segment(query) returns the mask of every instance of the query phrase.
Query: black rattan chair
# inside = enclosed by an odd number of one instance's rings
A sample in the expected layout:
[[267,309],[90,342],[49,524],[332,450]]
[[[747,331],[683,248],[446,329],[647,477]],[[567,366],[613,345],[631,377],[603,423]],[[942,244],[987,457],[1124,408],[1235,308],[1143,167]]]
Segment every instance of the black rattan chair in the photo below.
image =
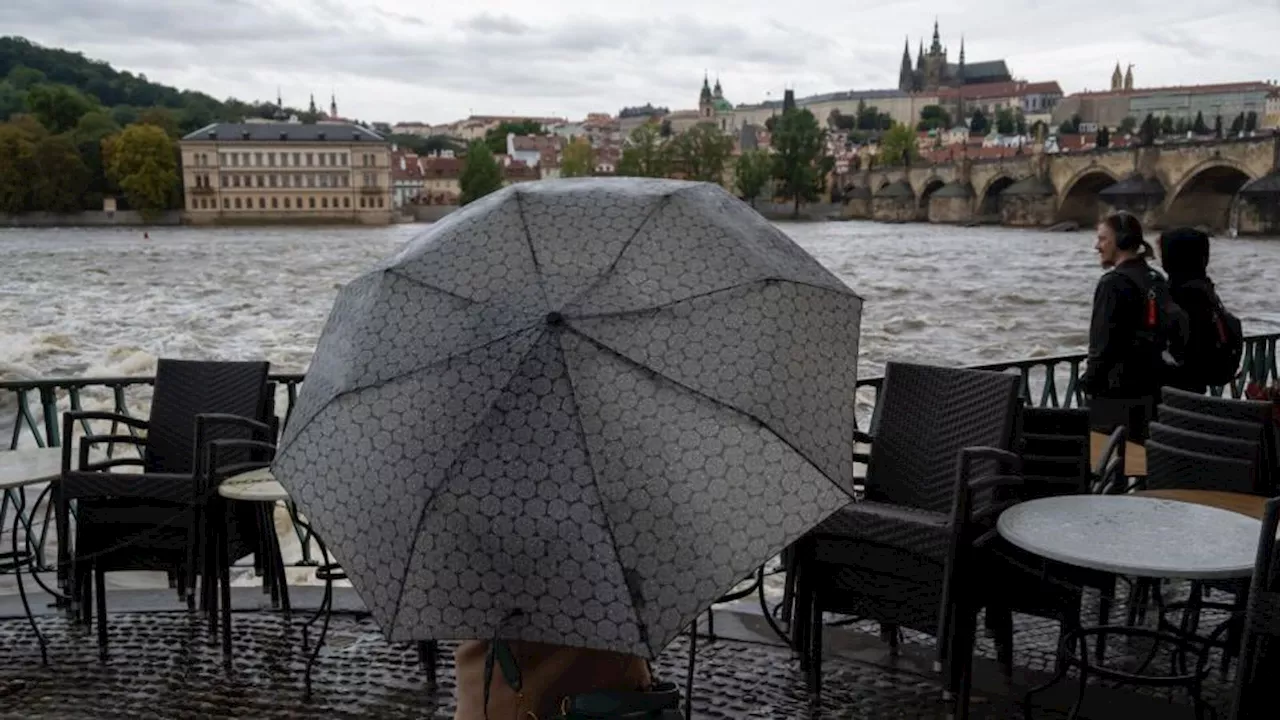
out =
[[[67,591],[86,622],[91,617],[95,596],[100,654],[105,662],[108,643],[104,573],[123,570],[164,571],[177,580],[178,594],[190,604],[195,597],[188,587],[196,571],[192,566],[192,546],[199,544],[199,509],[204,503],[198,472],[195,416],[204,412],[261,419],[267,410],[267,362],[203,362],[162,359],[159,363],[148,421],[108,412],[66,412],[63,417],[63,473],[55,488],[60,564],[68,565]],[[72,461],[74,424],[96,419],[135,430],[129,434],[87,435],[80,440],[77,464]],[[141,458],[119,458],[99,463],[89,463],[90,450],[96,445],[129,443],[139,448]],[[210,430],[211,437],[244,437],[241,429],[225,427]],[[71,504],[76,503],[75,541],[69,544]],[[117,466],[140,466],[140,473],[111,472]]]
[[[821,686],[822,612],[836,612],[879,621],[883,633],[896,647],[898,627],[907,627],[938,636],[940,664],[948,658],[952,611],[964,602],[948,600],[948,561],[968,540],[969,528],[956,525],[958,457],[964,448],[983,447],[1017,460],[1011,453],[1018,402],[1018,377],[1007,374],[890,362],[886,369],[875,438],[861,434],[859,440],[872,443],[866,483],[866,500],[844,507],[801,540],[795,548],[798,560],[795,638],[816,699]],[[971,477],[997,476],[1002,470],[989,458],[972,468]],[[986,504],[991,498],[981,497],[975,502]],[[966,586],[962,578],[955,587]]]
[[1280,497],[1269,500],[1267,504],[1260,535],[1258,553],[1253,575],[1240,650],[1240,660],[1236,676],[1231,718],[1235,720],[1252,720],[1256,718],[1275,717],[1275,683],[1280,674],[1280,541],[1276,540],[1280,528]]

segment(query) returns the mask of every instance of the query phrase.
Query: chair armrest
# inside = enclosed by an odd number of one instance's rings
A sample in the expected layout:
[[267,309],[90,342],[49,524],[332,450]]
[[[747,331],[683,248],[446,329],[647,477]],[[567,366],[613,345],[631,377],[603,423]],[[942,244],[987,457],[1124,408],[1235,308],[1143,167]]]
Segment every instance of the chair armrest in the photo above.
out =
[[220,465],[216,463],[220,451],[230,449],[253,450],[260,450],[274,457],[276,446],[271,443],[257,440],[237,439],[220,439],[209,441],[206,445],[206,458],[204,464],[213,486],[217,486],[221,481],[233,476],[271,466],[271,460],[252,460]]
[[108,444],[126,444],[131,445],[138,450],[140,457],[145,449],[146,439],[128,435],[86,435],[80,438],[79,455],[79,463],[76,469],[87,470],[93,465],[89,462],[89,454],[95,445]]
[[247,417],[225,413],[202,413],[195,416],[197,428],[203,428],[208,425],[231,425],[263,433],[269,433],[272,429],[268,423]]
[[1117,459],[1123,465],[1127,440],[1127,429],[1123,426],[1118,426],[1110,435],[1104,448],[1093,469],[1094,477],[1102,477],[1110,468],[1110,464],[1113,458]]
[[1022,459],[1018,454],[1004,449],[986,446],[971,446],[963,448],[959,451],[959,460],[962,471],[967,472],[968,467],[976,460],[993,460],[1001,463],[1004,468],[1017,472],[1021,472],[1022,464]]
[[159,500],[181,503],[193,503],[197,500],[193,475],[174,473],[114,473],[73,471],[64,474],[60,482],[60,494],[63,500],[75,500],[101,498]]
[[64,423],[68,421],[74,422],[88,420],[108,420],[126,425],[141,430],[147,430],[149,426],[149,421],[118,413],[103,411],[90,411],[79,410],[75,411],[63,411]]

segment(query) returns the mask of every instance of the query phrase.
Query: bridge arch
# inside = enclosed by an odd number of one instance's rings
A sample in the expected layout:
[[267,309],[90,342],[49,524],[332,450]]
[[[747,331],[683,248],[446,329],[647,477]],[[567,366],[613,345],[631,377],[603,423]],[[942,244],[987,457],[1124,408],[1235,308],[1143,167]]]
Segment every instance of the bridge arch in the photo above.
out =
[[1006,174],[999,174],[989,180],[978,195],[978,210],[977,215],[981,217],[994,216],[995,221],[999,220],[1000,207],[999,202],[999,194],[1016,182],[1015,178]]
[[1240,189],[1254,178],[1247,169],[1233,160],[1217,157],[1204,161],[1187,171],[1179,183],[1169,192],[1162,218],[1162,225],[1169,227],[1188,225],[1207,227],[1212,230],[1224,230],[1230,226],[1233,207]]
[[1108,170],[1099,166],[1091,166],[1078,172],[1063,185],[1060,196],[1057,214],[1057,222],[1075,222],[1084,227],[1092,226],[1098,222],[1103,210],[1103,203],[1099,192],[1117,182],[1118,178]]
[[945,183],[939,176],[933,176],[924,183],[919,194],[918,204],[919,208],[927,210],[932,194],[943,187]]

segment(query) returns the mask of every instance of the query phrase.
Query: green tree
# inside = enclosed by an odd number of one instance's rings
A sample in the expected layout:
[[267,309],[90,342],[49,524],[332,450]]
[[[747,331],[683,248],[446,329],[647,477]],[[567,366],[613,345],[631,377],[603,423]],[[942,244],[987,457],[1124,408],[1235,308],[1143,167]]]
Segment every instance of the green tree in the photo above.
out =
[[1149,113],[1145,116],[1139,129],[1140,143],[1143,146],[1152,146],[1158,131],[1158,124],[1153,115]]
[[925,105],[920,112],[920,120],[917,126],[917,130],[924,131],[942,129],[949,129],[952,125],[952,120],[950,115],[941,105]]
[[502,188],[503,184],[502,172],[486,141],[477,140],[472,142],[469,146],[459,179],[460,191],[460,205],[466,205]]
[[733,147],[733,141],[715,125],[706,123],[695,126],[673,140],[673,152],[675,164],[684,172],[686,179],[720,184],[723,179],[723,174]]
[[1175,122],[1175,132],[1180,135],[1184,135],[1191,130],[1191,122],[1185,117],[1179,117]]
[[47,82],[47,77],[45,73],[41,71],[21,64],[17,64],[11,68],[5,78],[6,81],[16,89],[24,92],[37,85]]
[[1026,118],[1021,109],[1017,109],[1015,116],[1015,131],[1018,135],[1023,136],[1027,135],[1028,131],[1028,124]]
[[1105,125],[1100,127],[1096,135],[1095,144],[1098,149],[1104,149],[1110,146],[1110,133],[1107,127]]
[[907,125],[897,124],[880,137],[878,154],[881,166],[889,166],[908,165],[919,156],[916,134]]
[[88,186],[83,196],[85,209],[101,209],[103,196],[118,192],[108,179],[102,151],[103,140],[120,131],[120,127],[114,121],[110,114],[100,109],[83,115],[71,134],[89,174]]
[[139,113],[136,123],[153,125],[165,131],[166,135],[175,140],[181,137],[181,133],[178,121],[173,112],[166,108],[161,107],[147,108]]
[[507,153],[507,134],[524,135],[541,135],[545,134],[541,123],[534,120],[521,120],[519,121],[503,121],[497,126],[487,131],[484,140],[493,155],[498,155]]
[[986,135],[990,129],[990,124],[988,119],[980,108],[974,110],[970,120],[969,127],[971,133],[981,134]]
[[[1202,112],[1197,112],[1192,127],[1192,131],[1198,135],[1204,135],[1209,133],[1209,129],[1205,122]],[[1165,120],[1161,123],[1171,123],[1169,116],[1165,116]],[[1172,131],[1171,127],[1168,132]]]
[[1221,139],[1223,136],[1223,120],[1221,115],[1217,115],[1215,118],[1214,129],[1214,133],[1217,138]]
[[660,125],[651,122],[634,128],[625,141],[617,172],[620,176],[665,178],[669,173],[670,163],[670,150],[669,143],[662,133]]
[[49,131],[56,134],[68,131],[74,128],[80,117],[95,107],[95,103],[74,88],[63,85],[51,85],[43,84],[32,87],[26,94],[26,107]]
[[856,127],[860,130],[871,131],[886,130],[890,128],[893,122],[891,116],[886,113],[881,113],[876,106],[868,106],[861,99],[858,108],[857,123]]
[[996,132],[1002,135],[1010,135],[1014,134],[1017,128],[1016,117],[1012,109],[1005,107],[1001,107],[996,110],[995,123]]
[[594,156],[594,151],[589,141],[585,138],[579,138],[567,144],[562,153],[560,176],[568,178],[573,177],[588,177],[594,174],[595,167]]
[[847,115],[840,113],[838,109],[833,109],[829,123],[834,123],[833,128],[837,130],[846,131],[851,131],[857,128],[858,119],[856,115]]
[[138,124],[127,127],[120,133],[104,140],[103,151],[108,177],[121,189],[130,207],[147,215],[171,207],[176,199],[174,190],[178,183],[178,166],[173,142],[162,129],[153,125]]
[[773,161],[768,151],[764,149],[755,149],[742,152],[736,160],[734,182],[740,197],[749,202],[754,208],[756,200],[764,190],[771,178]]
[[816,201],[825,187],[825,173],[830,164],[825,155],[825,133],[809,109],[790,109],[778,118],[772,137],[773,157],[773,176],[777,181],[777,191],[780,196],[793,202],[793,217],[798,217],[801,203]]
[[[1175,131],[1174,121],[1172,116],[1166,115],[1161,118],[1159,125],[1159,133],[1162,135],[1172,135]],[[1203,118],[1197,115],[1197,128],[1203,125]],[[1207,126],[1203,129],[1207,132]]]
[[14,123],[0,124],[0,212],[9,213],[20,213],[30,209],[31,189],[31,179],[36,173],[36,140],[28,130]]
[[90,173],[79,153],[77,147],[69,135],[48,135],[35,145],[33,163],[34,174],[31,179],[31,209],[59,213],[73,212],[81,209],[83,196],[89,185]]
[[1132,134],[1139,124],[1133,116],[1126,116],[1119,125],[1119,132],[1122,134]]

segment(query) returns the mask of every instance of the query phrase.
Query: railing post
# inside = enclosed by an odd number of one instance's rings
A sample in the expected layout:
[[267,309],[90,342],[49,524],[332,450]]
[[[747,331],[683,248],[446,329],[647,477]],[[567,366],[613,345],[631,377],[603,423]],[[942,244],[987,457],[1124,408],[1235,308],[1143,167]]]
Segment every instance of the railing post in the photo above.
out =
[[59,416],[57,406],[57,386],[43,386],[39,389],[45,429],[45,437],[49,447],[56,447],[60,445]]

